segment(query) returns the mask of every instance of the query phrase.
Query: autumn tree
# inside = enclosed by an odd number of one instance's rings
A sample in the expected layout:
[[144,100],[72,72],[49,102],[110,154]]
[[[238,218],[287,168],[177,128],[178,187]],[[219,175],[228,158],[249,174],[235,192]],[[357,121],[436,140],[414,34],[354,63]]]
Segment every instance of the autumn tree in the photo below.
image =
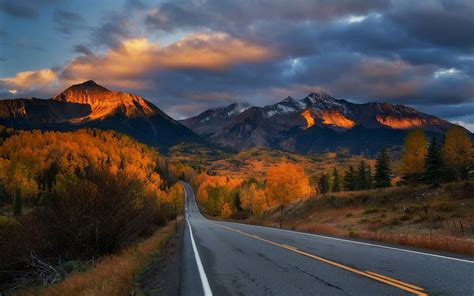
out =
[[341,187],[339,178],[339,174],[337,168],[334,168],[333,173],[333,186],[332,191],[335,192],[339,192],[341,191]]
[[427,143],[424,131],[419,129],[409,133],[406,137],[404,146],[403,155],[401,161],[401,173],[404,180],[412,184],[420,181],[424,173],[425,157],[427,153]]
[[177,230],[177,217],[178,209],[182,208],[184,203],[184,194],[182,185],[178,183],[175,183],[170,189],[167,195],[167,197],[165,201],[173,206],[174,211],[175,227],[176,232]]
[[425,182],[432,185],[436,185],[442,182],[443,178],[443,162],[441,150],[441,147],[436,138],[437,137],[433,137],[429,145],[425,159],[425,169],[423,178]]
[[388,154],[385,149],[382,149],[379,154],[376,160],[375,171],[374,182],[375,187],[377,188],[390,187],[391,185],[391,174],[390,159]]
[[329,192],[329,177],[326,173],[322,173],[319,179],[318,185],[319,191],[321,194],[325,194]]
[[13,204],[13,216],[18,216],[22,215],[23,211],[23,204],[22,199],[20,196],[19,189],[15,194]]
[[265,192],[266,195],[280,206],[280,229],[283,221],[283,206],[293,201],[307,197],[312,192],[307,178],[301,166],[289,163],[281,163],[268,169],[267,174]]
[[352,165],[351,165],[347,171],[345,171],[344,178],[344,191],[352,191],[356,189],[356,173]]
[[472,145],[470,136],[468,135],[464,129],[458,126],[452,126],[446,133],[444,138],[444,142],[442,148],[442,155],[444,164],[454,173],[454,178],[458,181],[467,177],[467,169],[469,164],[470,158],[470,154]]

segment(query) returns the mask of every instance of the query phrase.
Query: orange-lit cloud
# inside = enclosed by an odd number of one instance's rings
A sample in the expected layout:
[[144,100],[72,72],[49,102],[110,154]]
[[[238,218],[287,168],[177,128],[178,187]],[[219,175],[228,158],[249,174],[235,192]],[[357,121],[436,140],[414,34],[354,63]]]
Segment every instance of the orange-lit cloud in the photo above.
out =
[[41,70],[25,71],[17,73],[14,77],[0,78],[0,88],[6,89],[9,93],[13,94],[22,93],[29,91],[50,87],[53,83],[57,82],[57,76],[55,72],[50,69],[39,69]]
[[162,71],[177,69],[196,69],[212,71],[220,71],[237,64],[246,63],[256,63],[273,57],[275,52],[265,47],[218,32],[209,32],[205,33],[196,33],[187,36],[177,42],[161,48],[158,43],[152,42],[145,38],[124,40],[118,48],[112,49],[101,55],[92,55],[78,57],[68,64],[61,77],[68,82],[78,82],[90,79],[94,79],[109,85],[127,88],[143,88],[146,74]]

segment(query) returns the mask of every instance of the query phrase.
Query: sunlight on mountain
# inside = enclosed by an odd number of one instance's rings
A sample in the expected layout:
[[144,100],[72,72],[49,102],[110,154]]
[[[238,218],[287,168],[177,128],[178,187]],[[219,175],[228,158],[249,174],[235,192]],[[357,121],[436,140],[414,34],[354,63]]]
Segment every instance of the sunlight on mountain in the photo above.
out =
[[306,110],[302,112],[301,115],[306,121],[307,123],[307,129],[314,125],[315,123],[314,119],[308,110]]
[[323,120],[323,124],[327,124],[332,125],[338,127],[349,129],[355,126],[355,122],[347,118],[343,115],[337,112],[333,111],[321,111],[319,115],[320,115],[322,120]]

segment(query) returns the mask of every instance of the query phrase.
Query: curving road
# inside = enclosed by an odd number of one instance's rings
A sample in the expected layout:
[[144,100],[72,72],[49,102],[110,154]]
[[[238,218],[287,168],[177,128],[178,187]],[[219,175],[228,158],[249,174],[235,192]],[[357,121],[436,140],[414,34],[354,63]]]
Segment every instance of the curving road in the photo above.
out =
[[374,244],[369,242],[355,241],[285,230],[227,222],[208,220],[199,212],[191,186],[183,182],[185,190],[185,212],[186,218],[185,233],[182,247],[180,295],[353,295],[474,295],[474,258],[457,256],[452,254],[428,253],[423,251],[390,245]]

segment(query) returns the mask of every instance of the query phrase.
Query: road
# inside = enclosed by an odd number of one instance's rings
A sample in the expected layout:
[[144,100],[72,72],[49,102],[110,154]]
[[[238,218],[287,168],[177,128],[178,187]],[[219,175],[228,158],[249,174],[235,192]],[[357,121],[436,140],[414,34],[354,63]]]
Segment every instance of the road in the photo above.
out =
[[474,258],[416,250],[398,246],[341,239],[292,231],[206,219],[200,212],[197,206],[192,188],[186,183],[182,183],[185,189],[185,214],[186,218],[185,233],[182,248],[182,258],[180,288],[180,295],[335,295],[474,295]]

